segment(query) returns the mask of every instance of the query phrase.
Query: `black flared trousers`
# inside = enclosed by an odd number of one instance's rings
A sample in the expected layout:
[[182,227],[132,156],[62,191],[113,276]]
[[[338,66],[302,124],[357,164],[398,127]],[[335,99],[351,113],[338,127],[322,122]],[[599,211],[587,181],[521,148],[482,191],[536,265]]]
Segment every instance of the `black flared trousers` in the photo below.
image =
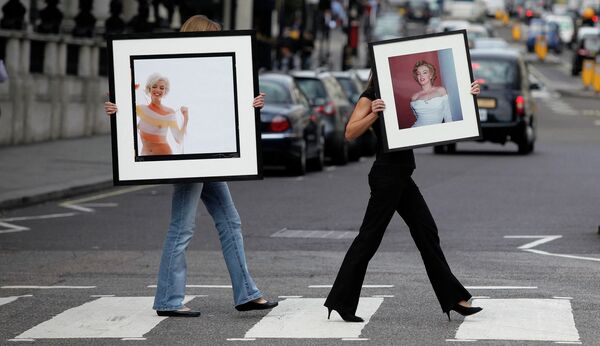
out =
[[372,170],[369,176],[369,183],[371,190],[371,195],[359,233],[347,252],[332,288],[324,305],[345,314],[355,314],[368,264],[378,249],[385,231],[390,222],[394,212],[398,212],[407,225],[424,262],[427,274],[442,308],[444,312],[450,311],[455,304],[462,300],[467,300],[471,298],[470,294],[452,273],[441,249],[436,224],[422,195],[409,173],[398,175],[385,174],[377,175]]

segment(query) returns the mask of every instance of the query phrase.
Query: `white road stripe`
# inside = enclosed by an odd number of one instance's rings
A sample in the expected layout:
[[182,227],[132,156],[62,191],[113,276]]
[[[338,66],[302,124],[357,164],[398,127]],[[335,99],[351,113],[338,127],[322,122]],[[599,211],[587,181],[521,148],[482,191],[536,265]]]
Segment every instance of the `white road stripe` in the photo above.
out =
[[[392,288],[395,286],[393,285],[363,285],[362,288]],[[332,285],[309,285],[308,288],[332,288]]]
[[14,296],[4,297],[0,297],[0,306],[11,303],[12,302],[22,297],[31,297],[34,295],[23,295],[19,296]]
[[93,212],[94,210],[90,208],[83,207],[81,204],[105,198],[124,194],[141,190],[157,186],[155,185],[147,185],[145,186],[137,186],[120,189],[116,191],[93,195],[88,197],[66,201],[58,205],[62,207],[72,209],[84,212]]
[[557,299],[562,299],[571,300],[574,298],[570,297],[563,297],[555,296],[552,298]]
[[482,307],[483,311],[477,314],[466,317],[456,332],[455,339],[460,340],[466,339],[471,340],[509,340],[530,341],[579,342],[579,335],[575,325],[570,301],[553,299],[484,299],[482,300],[474,300],[473,305]]
[[225,340],[230,341],[254,341],[257,339],[253,338],[228,338]]
[[5,289],[89,289],[96,288],[96,286],[39,286],[27,285],[23,285],[21,286],[3,286],[0,288]]
[[[54,339],[77,338],[141,338],[167,317],[160,317],[151,309],[154,297],[104,297],[67,310],[49,320],[35,326],[16,337],[16,339]],[[186,296],[183,302],[189,302],[195,296]]]
[[559,254],[551,253],[544,251],[533,249],[527,249],[524,251],[526,251],[542,255],[558,257],[574,259],[585,260],[591,261],[600,262],[600,258],[587,257],[564,254]]
[[278,298],[282,299],[295,298],[301,298],[304,296],[278,296]]
[[359,338],[362,330],[384,300],[380,298],[374,298],[362,297],[356,314],[366,321],[361,323],[345,323],[336,312],[332,312],[331,319],[327,321],[327,310],[323,305],[325,298],[311,298],[287,299],[280,302],[278,307],[272,310],[247,332],[244,337],[249,338],[319,338]]
[[41,215],[36,216],[32,216],[16,217],[0,219],[2,221],[14,222],[15,221],[22,221],[35,220],[48,219],[57,218],[68,217],[76,215],[76,213],[59,213],[55,214]]
[[144,341],[148,339],[141,337],[143,338],[123,338],[120,340],[125,341]]
[[536,235],[520,235],[516,236],[504,236],[504,238],[513,239],[538,239],[538,240],[525,244],[517,248],[522,249],[529,249],[542,244],[558,239],[562,238],[562,235],[544,235],[540,236]]
[[1,222],[0,220],[0,227],[5,227],[5,229],[0,229],[0,234],[11,233],[26,231],[30,230],[30,228],[22,226],[12,224],[5,222]]
[[15,342],[33,342],[36,340],[34,339],[8,339],[8,341]]
[[367,341],[371,339],[367,338],[343,338],[340,340],[345,341]]
[[500,290],[521,289],[538,289],[538,287],[536,286],[466,286],[465,288],[469,289],[478,290],[487,290],[485,289],[494,290]]

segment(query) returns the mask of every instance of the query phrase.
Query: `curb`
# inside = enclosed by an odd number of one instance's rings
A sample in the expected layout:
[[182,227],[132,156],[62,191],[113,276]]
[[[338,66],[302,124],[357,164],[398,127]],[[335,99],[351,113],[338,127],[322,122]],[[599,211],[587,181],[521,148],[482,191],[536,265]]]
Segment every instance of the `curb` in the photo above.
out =
[[60,185],[49,189],[45,189],[22,191],[18,191],[11,196],[6,196],[0,197],[0,212],[6,210],[34,205],[69,197],[93,192],[108,188],[113,187],[112,175],[109,177],[99,177],[91,181],[76,182],[69,185],[61,186]]

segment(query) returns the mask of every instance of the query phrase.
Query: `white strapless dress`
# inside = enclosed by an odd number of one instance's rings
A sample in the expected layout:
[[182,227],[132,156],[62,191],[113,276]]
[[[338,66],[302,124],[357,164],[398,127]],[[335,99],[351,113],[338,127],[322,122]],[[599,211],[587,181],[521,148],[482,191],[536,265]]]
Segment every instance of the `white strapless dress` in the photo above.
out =
[[448,95],[444,95],[425,100],[419,100],[411,101],[410,105],[416,120],[412,127],[416,127],[435,124],[439,124],[443,122],[452,122],[452,116],[449,105]]

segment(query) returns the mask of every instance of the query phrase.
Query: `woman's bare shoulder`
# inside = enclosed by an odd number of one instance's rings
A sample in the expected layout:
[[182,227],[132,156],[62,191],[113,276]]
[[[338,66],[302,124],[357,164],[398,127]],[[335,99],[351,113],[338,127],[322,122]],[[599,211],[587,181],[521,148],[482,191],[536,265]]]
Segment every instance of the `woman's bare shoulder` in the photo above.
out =
[[438,96],[442,96],[447,95],[447,91],[446,90],[443,86],[438,86],[440,87],[436,87],[436,93]]

